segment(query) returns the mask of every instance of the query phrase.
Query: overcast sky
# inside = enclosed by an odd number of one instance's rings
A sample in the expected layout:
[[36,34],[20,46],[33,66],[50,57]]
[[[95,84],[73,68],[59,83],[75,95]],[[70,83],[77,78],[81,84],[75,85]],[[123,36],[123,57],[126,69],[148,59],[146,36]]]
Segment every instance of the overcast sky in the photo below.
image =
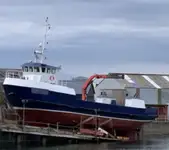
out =
[[1,31],[0,36],[0,67],[18,68],[23,63],[32,59],[33,59],[33,50],[43,38],[44,24],[44,19],[47,15],[52,27],[48,38],[49,44],[46,53],[48,59],[47,62],[54,65],[62,65],[63,71],[70,74],[83,75],[90,75],[94,73],[102,73],[114,71],[121,72],[155,72],[160,73],[165,72],[169,72],[169,0],[26,0],[0,0],[0,27]]

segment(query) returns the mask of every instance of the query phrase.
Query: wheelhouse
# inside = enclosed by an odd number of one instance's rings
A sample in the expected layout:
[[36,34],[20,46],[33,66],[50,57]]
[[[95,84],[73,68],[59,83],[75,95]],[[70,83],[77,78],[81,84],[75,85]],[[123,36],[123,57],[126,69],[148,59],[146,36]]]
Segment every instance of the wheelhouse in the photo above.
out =
[[29,73],[37,73],[52,74],[56,74],[56,71],[60,70],[59,69],[59,67],[56,67],[45,64],[38,63],[34,63],[30,62],[32,63],[26,63],[22,65],[22,71],[26,73],[26,72]]

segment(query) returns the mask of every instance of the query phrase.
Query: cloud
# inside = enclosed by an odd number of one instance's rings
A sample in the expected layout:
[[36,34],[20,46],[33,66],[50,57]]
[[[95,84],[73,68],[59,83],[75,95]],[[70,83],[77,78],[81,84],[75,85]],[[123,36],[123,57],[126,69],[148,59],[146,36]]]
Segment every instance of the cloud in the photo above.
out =
[[[53,26],[52,33],[51,31],[51,36],[49,36],[49,41],[52,41],[51,44],[56,42],[63,45],[69,40],[73,39],[77,37],[80,38],[83,36],[88,34],[89,39],[91,35],[92,34],[96,36],[96,37],[101,35],[105,37],[112,36],[111,35],[115,37],[119,36],[124,37],[143,37],[147,38],[160,37],[164,37],[168,38],[169,36],[169,26],[141,26],[133,24],[124,20],[112,19],[103,19],[100,21],[96,21],[95,23],[79,25],[75,25],[67,26],[69,25],[57,26]],[[23,46],[31,44],[30,43],[30,42],[34,43],[40,41],[44,32],[44,30],[43,26],[41,26],[32,22],[8,22],[10,21],[0,24],[0,28],[3,28],[0,38],[3,38],[0,43],[1,45],[5,44],[6,45],[10,38],[12,40],[11,43],[17,38],[17,40],[15,43],[18,47],[21,42],[25,45]],[[90,45],[90,40],[89,43]]]
[[[4,24],[11,22],[11,26],[2,27],[5,31],[13,28],[16,32],[21,33],[22,30],[19,30],[19,27],[23,28],[22,26],[27,23],[33,23],[28,33],[33,36],[40,34],[37,30],[42,27],[42,19],[47,15],[51,18],[51,22],[54,30],[53,34],[60,36],[68,36],[84,32],[97,32],[108,33],[106,32],[121,34],[129,33],[146,34],[152,34],[164,36],[168,33],[168,27],[169,23],[166,18],[168,13],[169,13],[168,6],[164,1],[155,1],[157,2],[149,1],[151,2],[145,0],[141,2],[139,1],[125,0],[127,1],[113,1],[107,0],[106,4],[104,0],[96,1],[71,1],[52,1],[52,0],[47,3],[44,1],[32,1],[26,2],[20,1],[16,1],[16,3],[10,3],[9,5],[9,0],[6,2],[2,2],[0,12],[2,18],[8,18],[4,22]],[[11,21],[13,21],[14,25],[13,27]],[[17,22],[17,26],[15,25]],[[158,2],[158,4],[155,3]]]
[[105,65],[99,64],[99,68],[97,64],[84,65],[78,65],[78,64],[75,66],[69,65],[65,65],[64,69],[63,67],[63,72],[66,72],[75,75],[83,75],[87,77],[88,77],[94,74],[100,74],[117,73],[147,73],[164,74],[169,74],[169,64],[167,63],[150,63],[144,62],[146,63],[141,62],[131,63],[122,63],[124,62],[117,64],[107,64],[105,68]]
[[21,34],[26,35],[24,34],[29,34],[29,30],[33,24],[32,22],[22,22],[12,21],[14,22],[8,21],[4,21],[6,22],[1,22],[0,27],[2,29],[3,29],[1,33],[0,38],[8,37],[12,36],[16,34]]

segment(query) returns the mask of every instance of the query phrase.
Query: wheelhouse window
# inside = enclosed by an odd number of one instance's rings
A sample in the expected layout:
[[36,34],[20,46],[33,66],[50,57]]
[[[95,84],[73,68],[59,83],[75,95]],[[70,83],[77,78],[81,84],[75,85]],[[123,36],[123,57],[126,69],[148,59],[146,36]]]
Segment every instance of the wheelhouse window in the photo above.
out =
[[38,67],[34,67],[34,71],[36,72],[40,72],[40,68]]
[[56,69],[51,69],[53,75],[54,74],[56,73]]
[[51,68],[47,68],[47,73],[51,73]]
[[29,72],[33,72],[33,67],[29,67]]
[[42,67],[42,72],[45,73],[46,72],[46,68],[44,67]]
[[24,72],[28,72],[28,67],[26,65],[24,68]]

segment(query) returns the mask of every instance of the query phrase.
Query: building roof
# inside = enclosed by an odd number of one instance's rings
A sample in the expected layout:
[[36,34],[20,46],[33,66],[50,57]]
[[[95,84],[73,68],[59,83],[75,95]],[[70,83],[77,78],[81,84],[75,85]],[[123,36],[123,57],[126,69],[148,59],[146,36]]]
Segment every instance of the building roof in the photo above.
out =
[[[116,80],[119,84],[120,86],[124,85],[127,88],[140,88],[159,89],[169,89],[169,75],[165,74],[135,74],[128,73],[124,74],[124,79],[107,79],[101,83],[102,84],[98,87],[101,89],[107,89],[107,87],[114,89],[116,85],[118,90],[119,87],[118,85],[117,87],[117,83],[115,84],[114,80]],[[109,81],[106,81],[107,80]]]

